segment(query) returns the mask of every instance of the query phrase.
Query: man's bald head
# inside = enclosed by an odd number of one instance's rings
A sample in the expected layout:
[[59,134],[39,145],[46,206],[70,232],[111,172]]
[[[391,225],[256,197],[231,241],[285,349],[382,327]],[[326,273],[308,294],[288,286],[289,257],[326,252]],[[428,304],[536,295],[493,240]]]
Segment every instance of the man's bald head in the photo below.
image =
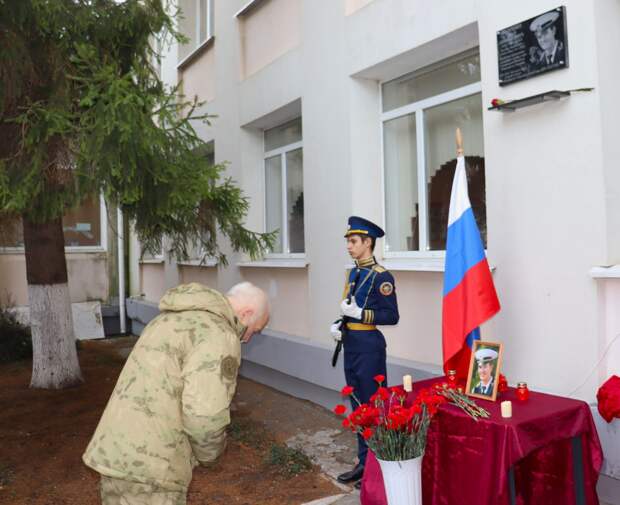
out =
[[226,296],[231,304],[235,313],[241,322],[248,328],[242,339],[243,342],[248,342],[254,333],[259,332],[266,326],[269,320],[270,308],[268,298],[265,292],[256,286],[248,282],[242,282],[232,287],[228,292]]

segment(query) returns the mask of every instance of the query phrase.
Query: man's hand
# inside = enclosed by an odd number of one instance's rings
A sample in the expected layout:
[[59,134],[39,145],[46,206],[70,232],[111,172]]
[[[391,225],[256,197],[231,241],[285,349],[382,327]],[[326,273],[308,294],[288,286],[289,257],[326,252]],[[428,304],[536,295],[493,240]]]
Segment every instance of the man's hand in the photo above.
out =
[[353,319],[361,319],[362,315],[362,309],[358,306],[354,297],[352,297],[350,304],[346,299],[342,301],[341,306],[341,311],[343,315],[349,317]]
[[330,332],[335,341],[337,342],[341,341],[342,337],[342,334],[339,328],[340,328],[340,321],[337,321],[332,324],[330,328]]

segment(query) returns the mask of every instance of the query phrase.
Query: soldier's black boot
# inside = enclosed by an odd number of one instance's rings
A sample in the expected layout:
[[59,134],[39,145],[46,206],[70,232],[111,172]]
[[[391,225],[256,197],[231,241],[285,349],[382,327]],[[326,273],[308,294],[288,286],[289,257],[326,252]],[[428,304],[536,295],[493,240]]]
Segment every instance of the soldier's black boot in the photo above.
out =
[[347,483],[360,480],[362,478],[364,470],[364,465],[358,463],[352,470],[344,473],[338,476],[337,480],[342,483]]

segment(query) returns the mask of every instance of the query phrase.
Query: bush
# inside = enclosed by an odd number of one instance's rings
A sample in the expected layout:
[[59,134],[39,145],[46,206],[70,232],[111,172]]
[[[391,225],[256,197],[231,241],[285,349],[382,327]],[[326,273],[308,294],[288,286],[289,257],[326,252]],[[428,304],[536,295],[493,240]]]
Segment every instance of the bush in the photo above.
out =
[[30,328],[25,326],[18,322],[14,315],[4,308],[0,308],[0,363],[10,362],[32,358],[32,342]]
[[256,449],[264,449],[269,442],[270,437],[262,423],[255,421],[251,419],[234,417],[232,420],[228,428],[228,432],[231,439],[235,441]]
[[298,448],[292,448],[285,445],[274,443],[271,447],[267,459],[267,463],[278,468],[279,473],[288,476],[294,476],[303,473],[312,469],[312,461]]

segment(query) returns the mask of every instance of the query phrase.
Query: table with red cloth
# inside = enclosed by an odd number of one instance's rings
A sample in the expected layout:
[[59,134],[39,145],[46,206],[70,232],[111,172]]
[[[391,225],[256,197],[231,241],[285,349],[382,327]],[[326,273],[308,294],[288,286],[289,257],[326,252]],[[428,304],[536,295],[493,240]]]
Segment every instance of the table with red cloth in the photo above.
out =
[[[455,405],[442,405],[429,427],[427,442],[422,468],[423,505],[570,505],[597,505],[596,484],[603,457],[598,437],[589,407],[585,402],[534,392],[525,402],[517,401],[515,389],[499,393],[496,402],[475,399],[477,403],[491,413],[489,418],[475,421]],[[361,505],[387,505],[380,467],[374,455],[369,451],[362,482]],[[416,383],[406,402],[412,401],[418,390],[445,382],[444,376]],[[513,418],[501,418],[500,401],[512,400]]]

